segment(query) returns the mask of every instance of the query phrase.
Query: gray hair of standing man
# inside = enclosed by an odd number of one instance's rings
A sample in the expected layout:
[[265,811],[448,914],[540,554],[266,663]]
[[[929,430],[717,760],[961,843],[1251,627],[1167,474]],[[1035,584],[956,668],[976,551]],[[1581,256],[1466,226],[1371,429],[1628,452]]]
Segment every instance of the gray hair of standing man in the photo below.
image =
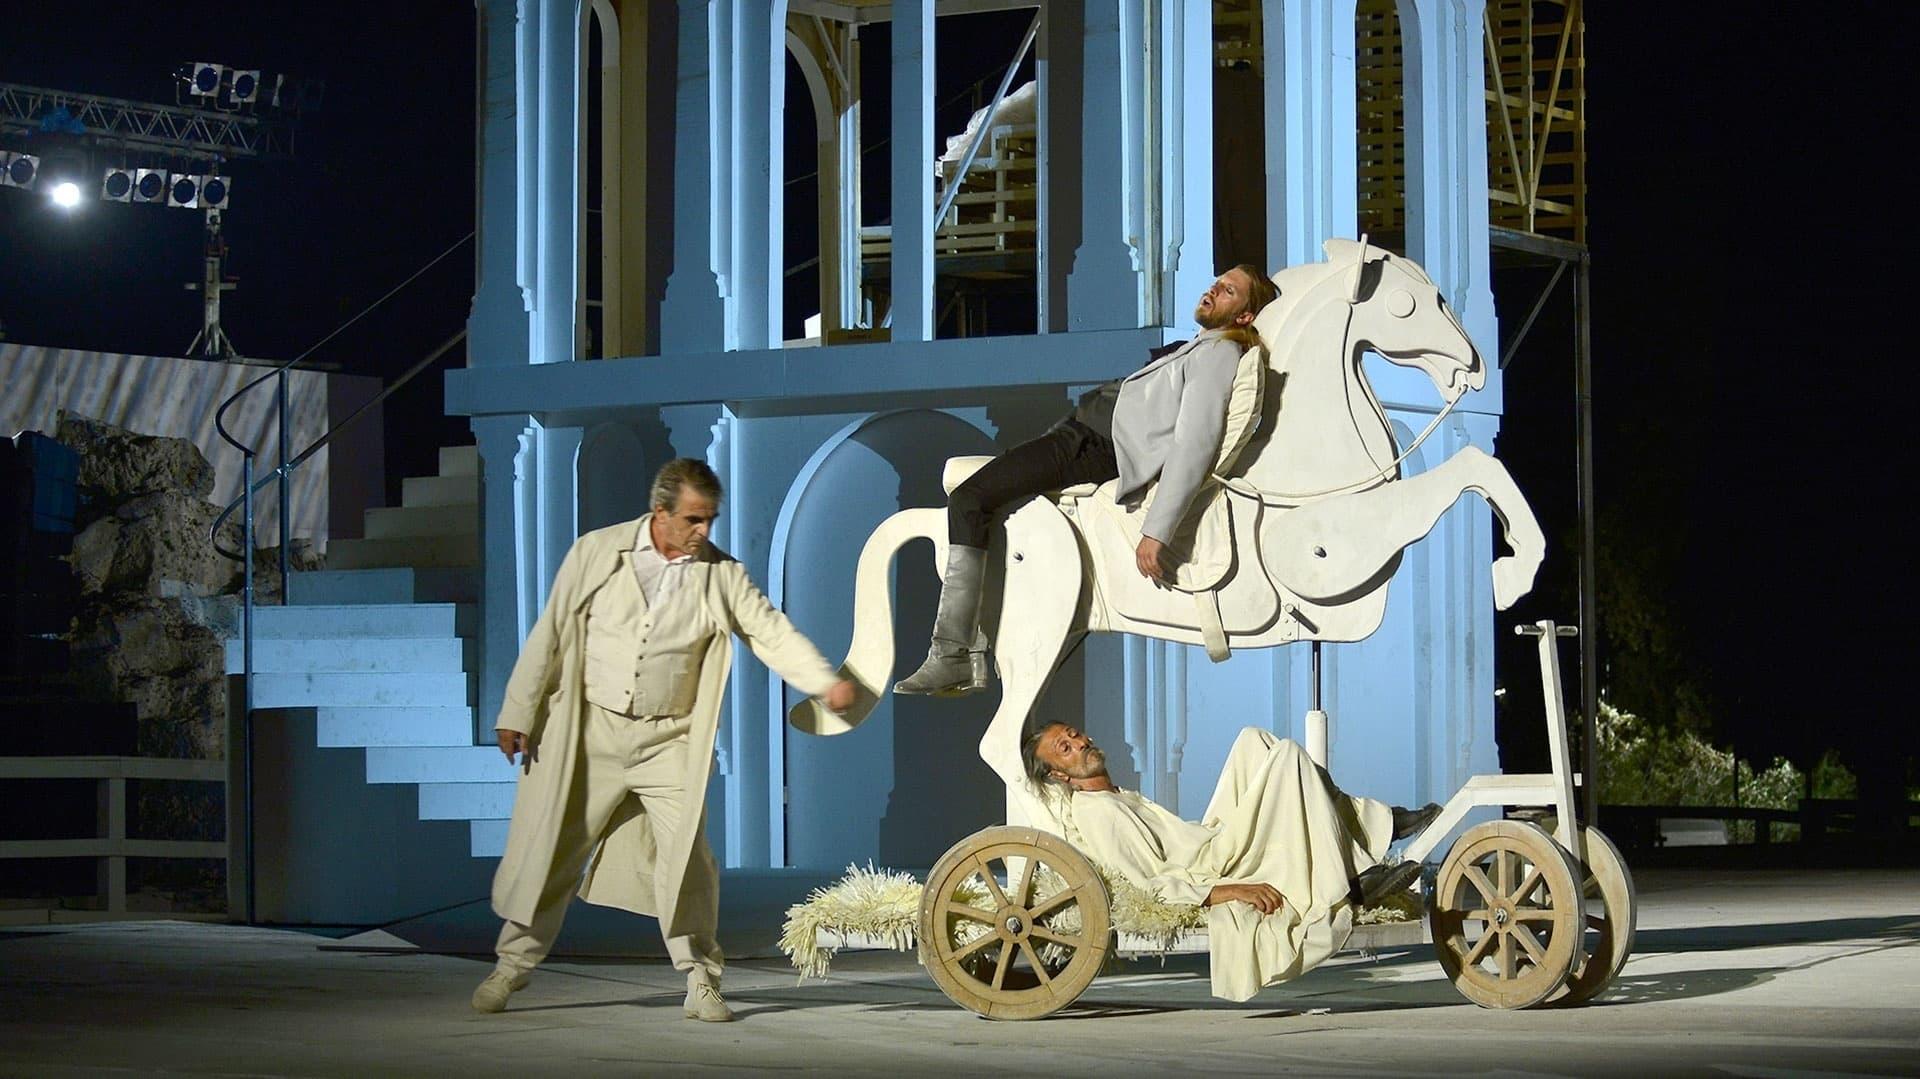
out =
[[682,488],[687,487],[717,504],[722,500],[723,489],[719,478],[705,461],[694,458],[678,458],[668,462],[657,472],[651,490],[650,507],[671,511],[677,508],[677,500]]

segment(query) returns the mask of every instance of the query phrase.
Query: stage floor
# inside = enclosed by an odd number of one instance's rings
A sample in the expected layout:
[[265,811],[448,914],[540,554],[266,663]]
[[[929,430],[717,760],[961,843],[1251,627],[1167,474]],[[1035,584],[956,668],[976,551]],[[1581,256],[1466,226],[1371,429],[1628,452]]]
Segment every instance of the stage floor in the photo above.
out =
[[[113,1071],[291,1075],[692,1074],[750,1073],[1131,1075],[1150,1070],[1181,1074],[1728,1074],[1764,1077],[1808,1072],[1910,1075],[1920,1070],[1920,871],[1647,871],[1639,874],[1639,947],[1619,979],[1599,1000],[1583,1008],[1491,1013],[1468,1004],[1446,982],[1426,946],[1337,958],[1305,977],[1235,1006],[1209,997],[1204,957],[1135,962],[1097,981],[1077,1004],[1049,1021],[989,1024],[949,1004],[908,954],[844,954],[827,980],[799,984],[782,957],[735,960],[724,985],[741,1022],[711,1027],[680,1018],[682,978],[661,960],[578,955],[549,963],[501,1016],[471,1013],[466,998],[488,968],[483,959],[428,950],[352,951],[310,932],[171,922],[41,926],[0,930],[0,1074],[73,1075]],[[648,925],[596,926],[579,921],[579,944]],[[471,938],[471,929],[441,930],[443,946]]]

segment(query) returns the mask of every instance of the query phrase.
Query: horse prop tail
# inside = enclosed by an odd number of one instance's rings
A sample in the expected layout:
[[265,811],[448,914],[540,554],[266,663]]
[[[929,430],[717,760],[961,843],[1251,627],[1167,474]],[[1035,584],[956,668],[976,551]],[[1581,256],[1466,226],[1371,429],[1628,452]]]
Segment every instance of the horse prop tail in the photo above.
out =
[[889,685],[895,653],[889,571],[896,551],[910,541],[923,538],[935,541],[937,560],[943,557],[946,533],[945,508],[914,508],[897,512],[878,525],[863,547],[856,569],[854,608],[854,630],[848,654],[838,673],[858,686],[855,703],[844,713],[834,714],[816,699],[806,698],[788,712],[789,724],[804,733],[826,736],[842,734],[859,725],[870,714]]

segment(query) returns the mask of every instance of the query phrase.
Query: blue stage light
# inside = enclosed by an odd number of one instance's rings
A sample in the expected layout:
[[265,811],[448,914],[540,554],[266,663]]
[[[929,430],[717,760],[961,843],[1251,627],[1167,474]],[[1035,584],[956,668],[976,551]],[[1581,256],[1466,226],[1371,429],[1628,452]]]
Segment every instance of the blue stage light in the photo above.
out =
[[200,189],[200,206],[209,209],[225,209],[230,195],[230,183],[225,176],[207,176],[202,178]]
[[200,177],[184,174],[171,174],[168,195],[168,206],[180,208],[197,208],[199,204]]
[[0,185],[24,188],[29,188],[33,186],[39,170],[39,159],[34,155],[0,152]]
[[222,65],[202,62],[196,62],[193,66],[189,90],[193,95],[203,97],[213,97],[218,95],[225,69]]
[[104,174],[101,192],[101,199],[109,201],[130,202],[135,185],[134,170],[122,168],[108,168]]
[[136,202],[155,203],[164,201],[168,185],[168,175],[165,170],[151,169],[139,169],[136,173],[133,189],[132,201]]

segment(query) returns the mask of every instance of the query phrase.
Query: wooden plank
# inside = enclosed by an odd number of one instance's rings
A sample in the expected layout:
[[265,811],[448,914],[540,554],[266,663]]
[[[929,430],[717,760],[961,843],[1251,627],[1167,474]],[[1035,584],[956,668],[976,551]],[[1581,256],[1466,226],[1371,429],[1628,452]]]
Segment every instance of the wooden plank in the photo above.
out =
[[[1507,105],[1507,95],[1496,61],[1493,65],[1495,84],[1493,88],[1497,96],[1502,121],[1500,127],[1505,138],[1510,164],[1516,174],[1521,173],[1522,159],[1513,132],[1514,122]],[[1488,49],[1492,48],[1491,32],[1489,28]]]
[[50,756],[46,757],[0,757],[0,778],[32,779],[165,779],[220,782],[226,779],[226,764],[222,761],[188,760],[132,757]]
[[963,192],[955,197],[954,206],[1020,202],[1033,202],[1037,200],[1037,189],[1027,188],[1018,188],[1001,191]]
[[224,859],[228,856],[226,843],[221,842],[137,839],[83,838],[52,840],[0,840],[0,859],[75,858],[122,858],[127,857]]
[[[1558,44],[1554,66],[1543,100],[1545,104],[1549,105],[1559,97],[1560,83],[1564,70],[1570,43],[1570,34],[1574,23],[1570,21],[1563,25]],[[1546,108],[1536,145],[1544,146],[1551,131],[1555,111],[1551,108]],[[1537,193],[1541,164],[1540,158],[1536,155],[1533,171],[1528,187]]]

